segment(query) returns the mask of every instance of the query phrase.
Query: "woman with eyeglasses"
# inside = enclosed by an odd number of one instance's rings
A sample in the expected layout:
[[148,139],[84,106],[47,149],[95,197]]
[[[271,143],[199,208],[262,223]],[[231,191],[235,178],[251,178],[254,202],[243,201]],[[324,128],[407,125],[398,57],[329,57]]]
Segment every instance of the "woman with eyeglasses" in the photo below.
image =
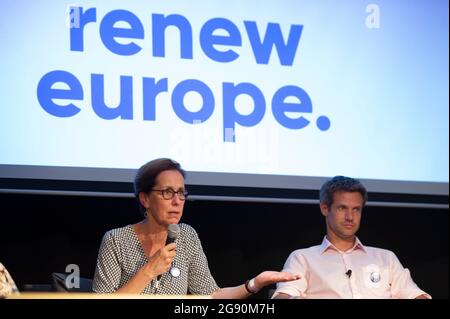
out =
[[[99,252],[93,285],[93,290],[98,293],[162,294],[177,295],[184,295],[189,293],[195,295],[209,295],[213,298],[245,298],[258,291],[266,285],[299,279],[299,275],[293,275],[285,272],[265,271],[240,286],[223,288],[219,288],[210,272],[207,260],[197,233],[191,226],[179,222],[182,216],[187,193],[184,183],[185,173],[178,162],[165,158],[161,158],[148,162],[139,169],[134,182],[135,194],[145,218],[139,223],[108,231],[103,238]],[[168,227],[175,224],[179,226],[179,234],[174,242],[168,244]]]

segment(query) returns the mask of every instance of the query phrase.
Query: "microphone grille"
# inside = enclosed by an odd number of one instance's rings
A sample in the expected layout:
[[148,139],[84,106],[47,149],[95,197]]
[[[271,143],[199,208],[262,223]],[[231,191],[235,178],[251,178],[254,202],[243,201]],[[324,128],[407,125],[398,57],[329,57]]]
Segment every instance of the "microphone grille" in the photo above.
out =
[[180,228],[178,224],[170,224],[168,227],[168,237],[174,240],[177,239],[180,233]]

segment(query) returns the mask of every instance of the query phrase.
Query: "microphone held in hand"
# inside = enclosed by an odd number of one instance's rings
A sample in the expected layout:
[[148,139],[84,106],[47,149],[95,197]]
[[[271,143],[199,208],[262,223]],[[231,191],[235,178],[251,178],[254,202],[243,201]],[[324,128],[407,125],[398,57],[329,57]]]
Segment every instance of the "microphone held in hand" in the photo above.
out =
[[[168,233],[165,246],[166,245],[175,242],[178,237],[180,233],[180,228],[178,224],[170,224],[168,227]],[[158,287],[160,279],[161,279],[162,275],[163,274],[161,274],[157,276],[156,288],[157,287]]]
[[178,237],[180,233],[180,228],[178,224],[170,224],[168,227],[168,235],[166,241],[166,245],[175,242],[175,241]]

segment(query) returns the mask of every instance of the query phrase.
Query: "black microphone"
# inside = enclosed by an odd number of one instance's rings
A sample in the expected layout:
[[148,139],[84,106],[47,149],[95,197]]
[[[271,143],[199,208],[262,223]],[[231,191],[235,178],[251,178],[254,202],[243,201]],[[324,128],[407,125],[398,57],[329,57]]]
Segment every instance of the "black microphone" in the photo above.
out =
[[168,227],[168,235],[166,241],[166,245],[175,242],[175,241],[178,237],[180,233],[180,228],[178,224],[170,224]]
[[[168,233],[165,245],[175,242],[178,237],[180,233],[180,228],[178,224],[170,224],[168,227]],[[161,279],[162,275],[163,274],[161,274],[157,276],[157,281],[156,286],[158,287],[160,279]]]
[[350,269],[349,268],[345,274],[349,277],[347,278],[350,278],[352,274],[352,270]]

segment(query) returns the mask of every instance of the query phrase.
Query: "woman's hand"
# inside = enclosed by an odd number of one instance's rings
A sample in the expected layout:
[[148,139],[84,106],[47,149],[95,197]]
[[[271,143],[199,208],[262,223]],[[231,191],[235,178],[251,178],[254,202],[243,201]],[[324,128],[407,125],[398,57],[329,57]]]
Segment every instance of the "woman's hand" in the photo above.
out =
[[168,271],[171,266],[176,254],[176,243],[171,243],[157,251],[154,255],[149,258],[147,265],[147,269],[146,273],[150,275],[152,278],[162,274]]
[[256,292],[260,290],[264,287],[268,285],[280,282],[284,282],[296,280],[301,279],[301,275],[294,275],[290,273],[286,272],[270,271],[265,271],[257,275],[254,279],[254,286],[253,291]]

